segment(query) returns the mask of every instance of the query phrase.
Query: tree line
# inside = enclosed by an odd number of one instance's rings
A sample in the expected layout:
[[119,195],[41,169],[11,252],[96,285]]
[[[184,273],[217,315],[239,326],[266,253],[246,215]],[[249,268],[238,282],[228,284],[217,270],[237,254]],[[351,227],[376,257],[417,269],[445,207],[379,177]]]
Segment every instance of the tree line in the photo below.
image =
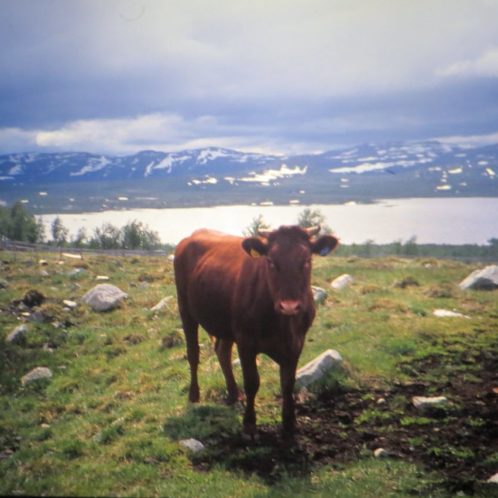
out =
[[[109,223],[104,223],[89,234],[81,227],[74,236],[69,237],[69,231],[57,215],[50,227],[51,240],[47,240],[44,225],[41,218],[35,218],[19,201],[9,207],[0,206],[0,237],[5,237],[13,241],[35,243],[47,243],[60,247],[100,249],[134,249],[151,250],[166,246],[161,243],[159,234],[140,221],[134,220],[119,228]],[[486,245],[468,244],[459,245],[441,244],[418,244],[415,236],[405,242],[397,241],[386,244],[378,244],[371,240],[358,244],[340,244],[335,253],[339,256],[379,257],[392,256],[451,258],[471,258],[498,261],[498,238],[491,238]],[[321,211],[317,209],[306,208],[298,214],[297,224],[305,228],[312,226],[321,225],[321,233],[333,233]],[[261,214],[252,220],[243,232],[245,236],[256,236],[260,230],[266,230],[270,228]]]
[[80,228],[74,236],[70,237],[69,232],[58,215],[50,226],[51,239],[47,239],[43,222],[41,218],[36,219],[19,201],[9,207],[0,207],[0,237],[5,237],[13,241],[35,243],[46,243],[60,247],[100,249],[132,249],[152,250],[162,247],[161,241],[158,232],[151,229],[145,224],[136,220],[129,221],[125,226],[119,228],[109,223],[104,223],[100,226],[95,228],[89,235],[84,228]]

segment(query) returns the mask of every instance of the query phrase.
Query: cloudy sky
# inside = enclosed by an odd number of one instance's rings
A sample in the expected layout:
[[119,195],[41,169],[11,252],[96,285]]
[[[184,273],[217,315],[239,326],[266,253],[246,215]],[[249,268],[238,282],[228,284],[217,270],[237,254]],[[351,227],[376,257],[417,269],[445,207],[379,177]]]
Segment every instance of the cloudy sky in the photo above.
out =
[[125,154],[145,149],[171,150],[212,145],[248,150],[283,153],[316,152],[361,142],[445,137],[449,140],[481,142],[498,140],[498,0],[47,0],[0,0],[0,152],[79,150],[102,153]]

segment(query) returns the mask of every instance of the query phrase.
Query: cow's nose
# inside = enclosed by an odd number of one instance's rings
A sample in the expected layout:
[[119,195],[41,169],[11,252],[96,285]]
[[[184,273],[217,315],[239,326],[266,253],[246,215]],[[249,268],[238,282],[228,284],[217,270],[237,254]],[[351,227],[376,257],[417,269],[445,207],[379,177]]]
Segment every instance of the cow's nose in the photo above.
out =
[[287,315],[294,315],[300,312],[301,308],[301,304],[300,301],[294,300],[283,300],[278,302],[278,309],[282,314]]

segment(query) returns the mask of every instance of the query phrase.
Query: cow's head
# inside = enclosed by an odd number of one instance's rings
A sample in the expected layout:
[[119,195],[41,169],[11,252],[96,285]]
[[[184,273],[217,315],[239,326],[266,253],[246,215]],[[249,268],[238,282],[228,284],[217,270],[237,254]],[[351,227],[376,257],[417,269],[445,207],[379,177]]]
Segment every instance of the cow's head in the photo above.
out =
[[296,226],[282,226],[278,230],[260,233],[260,237],[245,238],[242,243],[243,248],[252,258],[262,258],[266,267],[269,288],[272,295],[275,309],[278,313],[286,315],[296,315],[308,308],[311,297],[310,287],[312,254],[327,255],[337,246],[338,242],[336,238],[330,235],[326,235],[316,238],[321,227],[314,227],[306,229]]

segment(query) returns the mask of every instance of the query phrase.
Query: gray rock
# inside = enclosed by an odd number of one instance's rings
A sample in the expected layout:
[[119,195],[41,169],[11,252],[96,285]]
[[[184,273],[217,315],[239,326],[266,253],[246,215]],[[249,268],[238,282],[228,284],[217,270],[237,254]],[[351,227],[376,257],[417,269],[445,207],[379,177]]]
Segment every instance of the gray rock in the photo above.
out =
[[492,290],[498,288],[498,265],[489,265],[483,269],[474,271],[462,281],[459,285],[460,289],[465,290],[469,289],[486,290]]
[[323,289],[319,287],[315,286],[311,286],[314,302],[317,304],[323,304],[325,301],[327,297],[327,292]]
[[333,289],[340,290],[345,288],[349,286],[353,283],[354,280],[352,276],[348,274],[343,274],[332,281],[330,285]]
[[111,284],[98,284],[82,297],[82,301],[89,305],[94,311],[102,312],[111,310],[119,306],[123,300],[127,298],[127,294],[117,287]]
[[22,324],[17,327],[7,336],[5,340],[7,343],[16,344],[21,344],[25,342],[28,329],[26,325]]
[[48,277],[50,276],[48,272],[45,270],[41,270],[39,273],[40,276],[43,277]]
[[63,300],[63,303],[67,308],[72,309],[76,308],[77,307],[77,303],[75,301],[69,300]]
[[430,397],[418,396],[414,396],[412,399],[412,403],[416,409],[423,411],[429,409],[436,408],[440,408],[448,403],[448,399],[443,396]]
[[169,309],[168,303],[173,299],[173,296],[167,296],[162,299],[154,306],[149,311],[156,312],[160,311],[164,309]]
[[186,448],[194,453],[197,453],[205,449],[205,447],[202,442],[192,438],[188,439],[181,440],[180,439],[179,444],[185,448]]
[[386,450],[383,448],[378,448],[373,451],[375,458],[386,458],[390,456],[390,453]]
[[105,275],[97,275],[96,278],[97,281],[106,281],[110,280],[110,277]]
[[50,319],[49,317],[45,315],[41,309],[37,309],[30,314],[29,319],[31,321],[37,323],[45,323],[49,321]]
[[296,376],[296,385],[298,388],[302,387],[306,387],[321,379],[330,371],[342,367],[343,360],[339,352],[332,349],[329,349],[324,352],[297,371]]
[[486,481],[487,483],[498,484],[498,473],[497,473],[492,476]]
[[36,367],[28,373],[21,378],[22,385],[26,385],[40,380],[49,379],[53,376],[52,372],[49,368],[45,367]]
[[442,309],[437,309],[433,311],[433,315],[437,317],[444,318],[465,318],[469,319],[470,317],[466,315],[462,314],[458,312]]
[[86,271],[82,268],[75,268],[67,272],[67,275],[71,277],[77,276],[84,273]]
[[8,281],[4,279],[0,279],[0,289],[5,289],[9,287],[9,285]]

